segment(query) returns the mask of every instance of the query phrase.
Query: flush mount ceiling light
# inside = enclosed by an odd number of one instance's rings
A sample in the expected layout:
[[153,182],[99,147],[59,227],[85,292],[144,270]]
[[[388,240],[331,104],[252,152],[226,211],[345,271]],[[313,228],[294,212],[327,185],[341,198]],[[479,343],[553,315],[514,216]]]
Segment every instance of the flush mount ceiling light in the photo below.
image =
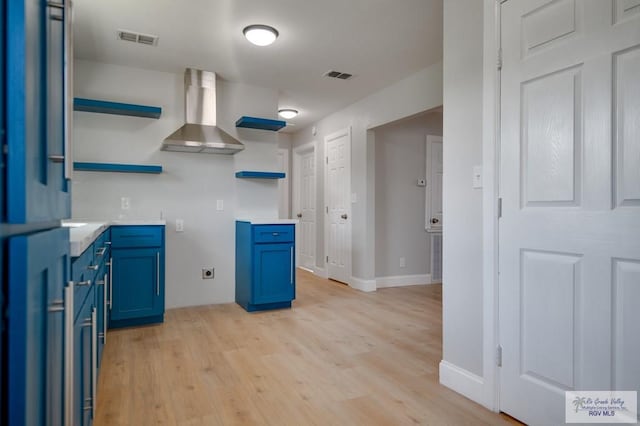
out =
[[243,28],[243,33],[247,39],[252,43],[259,46],[266,46],[271,44],[275,41],[279,34],[275,28],[265,25],[251,25]]
[[298,115],[298,111],[294,109],[286,108],[285,109],[281,109],[277,112],[281,117],[287,119],[291,119],[297,116]]

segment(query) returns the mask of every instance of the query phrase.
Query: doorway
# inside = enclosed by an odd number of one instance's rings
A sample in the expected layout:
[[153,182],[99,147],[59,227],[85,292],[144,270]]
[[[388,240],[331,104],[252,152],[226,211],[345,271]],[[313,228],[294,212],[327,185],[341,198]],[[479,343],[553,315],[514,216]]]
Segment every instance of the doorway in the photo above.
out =
[[316,261],[315,259],[316,247],[316,157],[315,142],[313,142],[294,149],[293,158],[293,211],[295,216],[299,222],[296,240],[298,267],[314,272]]

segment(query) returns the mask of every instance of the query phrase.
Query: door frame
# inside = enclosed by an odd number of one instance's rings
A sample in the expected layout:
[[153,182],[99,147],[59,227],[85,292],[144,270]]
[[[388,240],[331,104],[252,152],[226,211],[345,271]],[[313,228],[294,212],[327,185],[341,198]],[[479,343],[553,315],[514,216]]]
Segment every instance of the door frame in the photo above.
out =
[[[292,173],[292,207],[291,216],[293,219],[294,213],[300,211],[300,199],[299,192],[301,185],[301,156],[312,151],[315,168],[314,188],[317,192],[317,174],[318,176],[316,140],[310,142],[294,148],[293,150]],[[313,243],[316,244],[317,240],[317,225],[318,221],[317,194],[315,198],[316,215],[315,220],[316,228],[316,232],[313,236]],[[300,246],[296,241],[296,267],[299,267],[300,256],[299,254]],[[317,257],[317,249],[314,261],[314,268],[312,272],[316,273]],[[297,231],[296,238],[297,238],[299,234]]]
[[497,363],[499,340],[499,283],[498,270],[499,248],[499,183],[500,133],[501,124],[500,117],[500,74],[499,53],[501,46],[501,4],[509,0],[484,0],[483,69],[483,123],[482,146],[483,170],[483,217],[482,221],[483,237],[483,375],[484,398],[480,402],[488,408],[496,412],[500,412],[500,371]]
[[[282,179],[279,179],[278,182],[283,184],[286,204],[285,218],[291,218],[292,213],[291,210],[291,178],[290,180],[291,165],[289,149],[283,148],[278,148],[277,151],[278,155],[283,154],[285,165],[285,170],[283,170],[286,176]],[[278,205],[280,202],[280,189],[278,192]],[[282,212],[278,211],[279,217]],[[280,204],[278,208],[279,211]]]
[[[324,205],[325,209],[324,216],[324,261],[323,263],[327,277],[329,277],[329,265],[327,261],[329,246],[330,225],[328,219],[328,201],[329,197],[328,182],[328,168],[326,167],[328,163],[328,145],[331,140],[344,136],[348,136],[349,152],[348,166],[349,164],[347,191],[349,195],[348,210],[347,215],[352,221],[353,215],[352,216],[351,193],[351,159],[352,137],[352,132],[351,125],[345,128],[329,134],[324,139],[324,151],[325,163],[323,163],[324,185]],[[348,242],[349,252],[348,261],[346,266],[348,279],[347,285],[351,287],[353,282],[352,269],[353,260],[352,251],[352,238],[353,228],[350,220],[348,227]]]

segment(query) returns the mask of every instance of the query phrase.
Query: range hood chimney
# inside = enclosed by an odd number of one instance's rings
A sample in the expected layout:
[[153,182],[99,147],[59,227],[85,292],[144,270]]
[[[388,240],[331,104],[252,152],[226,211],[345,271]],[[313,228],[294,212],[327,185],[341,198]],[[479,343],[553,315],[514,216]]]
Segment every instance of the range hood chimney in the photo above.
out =
[[165,139],[162,144],[161,150],[183,152],[219,154],[235,154],[245,148],[243,144],[216,126],[216,73],[188,68],[185,72],[185,124]]

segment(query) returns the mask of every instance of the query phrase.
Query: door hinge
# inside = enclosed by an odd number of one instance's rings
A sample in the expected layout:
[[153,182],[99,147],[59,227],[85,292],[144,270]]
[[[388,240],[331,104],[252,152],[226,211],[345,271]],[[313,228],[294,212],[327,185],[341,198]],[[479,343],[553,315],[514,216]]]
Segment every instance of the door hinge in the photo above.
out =
[[502,198],[498,198],[498,202],[497,209],[498,211],[497,214],[499,220],[502,216]]
[[497,69],[500,70],[502,69],[503,64],[502,53],[502,49],[500,48],[497,53]]
[[326,261],[328,264],[328,256],[326,256]]
[[502,346],[500,345],[498,345],[496,349],[496,364],[498,367],[502,367]]

